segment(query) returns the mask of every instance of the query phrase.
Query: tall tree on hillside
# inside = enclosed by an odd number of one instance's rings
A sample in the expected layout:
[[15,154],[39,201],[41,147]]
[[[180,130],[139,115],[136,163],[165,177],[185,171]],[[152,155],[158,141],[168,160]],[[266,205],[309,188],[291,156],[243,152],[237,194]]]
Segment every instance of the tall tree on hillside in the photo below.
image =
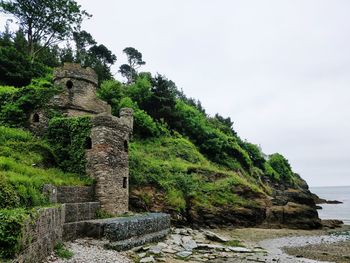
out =
[[132,47],[128,47],[123,50],[123,51],[127,56],[128,64],[125,64],[121,65],[119,71],[122,75],[123,76],[127,78],[128,83],[132,83],[135,79],[137,75],[137,69],[146,64],[147,63],[142,60],[142,55],[139,51]]
[[112,78],[112,74],[110,68],[115,62],[117,59],[116,55],[113,54],[107,47],[102,44],[98,45],[93,45],[88,51],[88,58],[84,65],[90,67],[94,69],[98,75],[99,79],[99,83],[100,83],[105,80],[108,80]]
[[20,27],[26,34],[28,45],[28,52],[31,62],[34,62],[37,54],[47,47],[57,43],[72,36],[73,32],[78,30],[84,18],[91,16],[78,5],[76,1],[72,0],[0,0],[0,11],[4,13],[13,15],[17,20]]
[[76,47],[76,62],[81,63],[79,64],[84,64],[84,61],[86,61],[88,55],[87,50],[90,47],[97,44],[97,43],[90,33],[87,33],[89,32],[83,30],[83,31],[73,33],[73,37]]

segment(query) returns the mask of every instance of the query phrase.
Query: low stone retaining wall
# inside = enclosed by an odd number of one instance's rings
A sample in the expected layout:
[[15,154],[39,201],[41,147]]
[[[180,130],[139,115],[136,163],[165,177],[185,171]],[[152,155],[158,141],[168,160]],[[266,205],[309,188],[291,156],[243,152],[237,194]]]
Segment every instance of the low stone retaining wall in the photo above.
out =
[[70,186],[60,186],[58,187],[57,188],[57,202],[60,203],[76,203],[93,202],[95,201],[94,186],[82,186],[78,187]]
[[96,214],[100,207],[100,206],[99,202],[89,202],[85,203],[69,203],[65,204],[65,223],[81,221],[96,219]]
[[[35,263],[44,261],[48,255],[52,252],[56,244],[61,241],[72,240],[82,237],[103,238],[107,240],[106,247],[120,251],[125,250],[151,242],[155,242],[165,237],[168,233],[170,229],[170,215],[162,213],[154,213],[125,217],[95,220],[90,220],[96,218],[96,213],[100,207],[99,202],[85,202],[83,203],[67,203],[56,207],[39,209],[36,219],[32,218],[25,224],[21,241],[22,253],[12,262],[25,263]],[[49,193],[57,193],[54,188],[47,188]]]
[[65,219],[65,210],[64,205],[57,207],[40,209],[38,212],[39,214],[37,218],[33,222],[31,218],[25,224],[23,232],[23,237],[21,243],[23,251],[16,260],[12,262],[25,263],[35,263],[42,262],[53,251],[54,247],[58,242],[62,241],[63,227]]
[[155,242],[165,237],[168,233],[170,229],[170,215],[162,213],[151,213],[149,214],[127,217],[85,221],[65,224],[64,228],[64,240],[72,240],[81,237],[90,237],[99,239],[102,238],[109,240],[107,247],[120,251],[129,249],[133,247],[142,245],[149,242]]

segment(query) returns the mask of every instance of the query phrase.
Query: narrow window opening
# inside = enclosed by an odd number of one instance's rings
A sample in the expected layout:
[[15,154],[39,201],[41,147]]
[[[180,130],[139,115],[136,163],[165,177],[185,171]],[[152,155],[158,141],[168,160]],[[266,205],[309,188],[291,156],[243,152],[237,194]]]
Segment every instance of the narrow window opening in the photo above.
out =
[[124,177],[123,180],[123,187],[124,189],[127,188],[127,177]]
[[85,143],[85,149],[92,149],[92,141],[90,137],[87,137]]
[[66,82],[66,86],[68,89],[72,89],[73,87],[73,82],[70,80]]
[[128,142],[126,139],[124,142],[124,151],[127,152],[128,152]]
[[33,121],[34,123],[38,123],[39,121],[39,116],[36,112],[33,116]]

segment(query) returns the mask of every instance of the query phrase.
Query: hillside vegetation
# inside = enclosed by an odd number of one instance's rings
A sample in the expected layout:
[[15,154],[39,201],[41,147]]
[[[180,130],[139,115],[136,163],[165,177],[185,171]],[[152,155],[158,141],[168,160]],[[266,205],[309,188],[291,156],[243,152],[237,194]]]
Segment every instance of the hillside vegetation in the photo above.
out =
[[[0,12],[14,15],[22,26],[15,32],[11,32],[8,24],[0,36],[0,104],[0,258],[13,258],[20,249],[19,244],[21,229],[25,220],[35,216],[35,208],[51,205],[42,193],[44,184],[63,185],[90,185],[94,182],[85,176],[85,141],[91,130],[89,116],[66,118],[54,109],[48,107],[47,102],[61,90],[54,86],[51,74],[53,68],[68,62],[78,63],[85,67],[91,67],[97,72],[99,83],[97,96],[111,105],[113,115],[118,116],[121,108],[128,107],[134,109],[134,129],[130,149],[130,209],[137,212],[160,211],[171,213],[174,224],[184,224],[214,226],[229,225],[248,226],[269,223],[308,228],[319,227],[319,219],[306,183],[292,169],[287,159],[279,153],[267,155],[256,145],[241,139],[234,129],[232,120],[219,114],[208,115],[199,101],[187,97],[174,82],[159,74],[153,75],[148,72],[139,72],[139,68],[145,64],[139,51],[129,46],[123,50],[128,62],[119,67],[119,73],[125,78],[125,82],[114,79],[111,69],[117,58],[108,48],[96,42],[88,32],[79,30],[82,20],[89,15],[74,1],[39,1],[46,13],[41,17],[26,5],[17,5],[18,1],[0,1]],[[39,138],[28,132],[28,120],[31,113],[39,108],[46,110],[50,119],[48,132]],[[33,39],[36,28],[29,29],[21,14],[33,18],[43,31],[41,38]],[[48,23],[46,17],[64,10],[64,19],[54,24]],[[62,48],[51,43],[52,38],[56,41],[73,39],[74,47],[68,45]]]

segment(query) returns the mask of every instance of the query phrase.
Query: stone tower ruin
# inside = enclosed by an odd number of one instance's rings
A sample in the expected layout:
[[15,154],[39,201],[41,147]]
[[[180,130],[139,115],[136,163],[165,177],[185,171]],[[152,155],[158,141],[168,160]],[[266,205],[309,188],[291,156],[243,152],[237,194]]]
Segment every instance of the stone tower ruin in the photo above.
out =
[[54,84],[62,88],[61,92],[53,97],[45,109],[41,109],[36,111],[31,114],[29,124],[32,131],[37,134],[42,134],[47,130],[49,122],[49,109],[54,109],[66,117],[91,116],[92,127],[90,136],[87,140],[86,158],[87,160],[86,171],[87,175],[95,179],[95,197],[100,203],[102,210],[111,214],[116,215],[124,213],[128,211],[129,194],[128,190],[129,182],[128,146],[133,127],[133,110],[127,108],[121,109],[119,118],[111,115],[111,106],[96,97],[97,86],[98,81],[96,73],[90,68],[81,68],[79,64],[65,63],[62,68],[57,68],[54,72]]

